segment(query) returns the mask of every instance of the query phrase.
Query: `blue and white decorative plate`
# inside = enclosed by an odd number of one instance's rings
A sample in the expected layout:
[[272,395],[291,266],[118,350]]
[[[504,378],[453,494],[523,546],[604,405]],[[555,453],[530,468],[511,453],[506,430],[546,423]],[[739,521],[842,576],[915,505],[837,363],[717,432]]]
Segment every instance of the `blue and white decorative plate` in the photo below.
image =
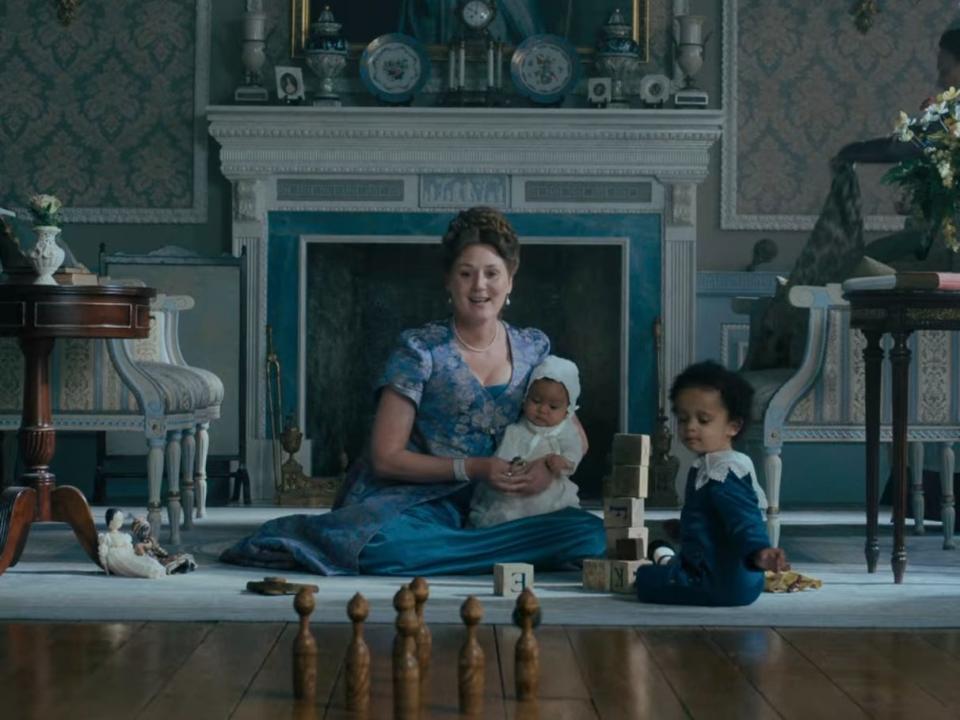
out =
[[575,47],[564,38],[556,35],[548,34],[531,35],[519,45],[513,54],[510,66],[512,78],[518,92],[536,103],[553,104],[561,101],[565,95],[573,89],[579,79],[580,61]]
[[410,101],[416,93],[420,91],[430,77],[430,62],[425,46],[413,37],[399,33],[392,33],[377,37],[363,51],[360,61],[360,78],[369,91],[380,100],[391,103],[402,103]]

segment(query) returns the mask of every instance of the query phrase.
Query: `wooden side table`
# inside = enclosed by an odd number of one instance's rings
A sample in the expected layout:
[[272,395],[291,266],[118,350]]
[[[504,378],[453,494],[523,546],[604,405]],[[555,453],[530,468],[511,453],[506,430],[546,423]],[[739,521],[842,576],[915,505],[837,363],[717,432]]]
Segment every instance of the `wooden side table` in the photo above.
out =
[[7,488],[0,496],[0,574],[17,562],[26,543],[30,525],[35,522],[66,522],[72,527],[80,544],[94,562],[99,564],[95,523],[86,499],[76,487],[57,485],[49,467],[55,448],[55,432],[52,422],[50,378],[50,354],[56,338],[145,338],[149,332],[151,299],[157,294],[152,288],[113,286],[77,286],[0,284],[0,336],[17,336],[25,360],[22,421],[18,438],[25,469],[20,486]]
[[[866,484],[867,533],[865,550],[868,572],[875,572],[879,554],[878,532],[881,363],[885,354],[879,342],[884,333],[890,333],[894,344],[889,353],[892,371],[892,406],[894,545],[891,560],[895,583],[902,583],[906,565],[904,533],[907,481],[907,421],[909,390],[909,368],[911,353],[906,342],[914,330],[960,330],[960,292],[935,290],[863,290],[846,292],[844,296],[850,304],[850,328],[862,330],[867,341],[863,353],[865,362]],[[945,502],[952,506],[953,497],[944,497]]]

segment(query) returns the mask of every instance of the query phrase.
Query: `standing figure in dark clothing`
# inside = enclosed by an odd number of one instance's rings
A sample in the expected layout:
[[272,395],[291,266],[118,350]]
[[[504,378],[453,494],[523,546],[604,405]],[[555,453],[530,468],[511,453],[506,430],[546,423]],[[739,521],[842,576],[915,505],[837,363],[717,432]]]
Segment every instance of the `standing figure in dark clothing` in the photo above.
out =
[[698,456],[687,478],[685,502],[680,519],[679,551],[661,543],[651,543],[652,565],[641,566],[636,575],[636,586],[639,599],[644,602],[687,605],[730,606],[748,605],[755,601],[764,588],[764,570],[781,571],[790,568],[783,549],[771,547],[762,511],[766,506],[766,498],[756,479],[756,472],[749,457],[732,449],[732,442],[746,427],[754,390],[742,377],[716,363],[707,361],[690,366],[677,377],[671,389],[670,396],[682,444]]

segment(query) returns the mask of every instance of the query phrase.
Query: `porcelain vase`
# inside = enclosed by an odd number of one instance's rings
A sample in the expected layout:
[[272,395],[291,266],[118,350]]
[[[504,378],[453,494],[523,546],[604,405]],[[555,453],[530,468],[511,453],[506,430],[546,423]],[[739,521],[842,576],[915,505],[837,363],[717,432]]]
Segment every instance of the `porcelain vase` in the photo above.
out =
[[32,249],[28,252],[28,256],[37,276],[32,284],[51,285],[56,285],[57,281],[53,277],[53,273],[59,268],[65,258],[65,252],[56,242],[62,228],[55,226],[37,226],[33,228],[37,235],[37,240]]

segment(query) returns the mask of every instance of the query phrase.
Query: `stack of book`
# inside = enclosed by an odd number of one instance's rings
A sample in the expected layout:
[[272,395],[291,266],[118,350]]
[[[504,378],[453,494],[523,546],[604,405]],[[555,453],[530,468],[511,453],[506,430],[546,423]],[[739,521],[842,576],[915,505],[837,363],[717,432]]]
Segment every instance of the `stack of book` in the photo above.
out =
[[603,480],[603,511],[606,536],[606,558],[586,559],[583,565],[583,585],[585,589],[626,593],[633,592],[634,576],[638,567],[649,562],[645,557],[650,534],[645,524],[644,507],[649,488],[650,436],[638,434],[616,434],[613,441],[612,454],[613,465],[611,475]]

